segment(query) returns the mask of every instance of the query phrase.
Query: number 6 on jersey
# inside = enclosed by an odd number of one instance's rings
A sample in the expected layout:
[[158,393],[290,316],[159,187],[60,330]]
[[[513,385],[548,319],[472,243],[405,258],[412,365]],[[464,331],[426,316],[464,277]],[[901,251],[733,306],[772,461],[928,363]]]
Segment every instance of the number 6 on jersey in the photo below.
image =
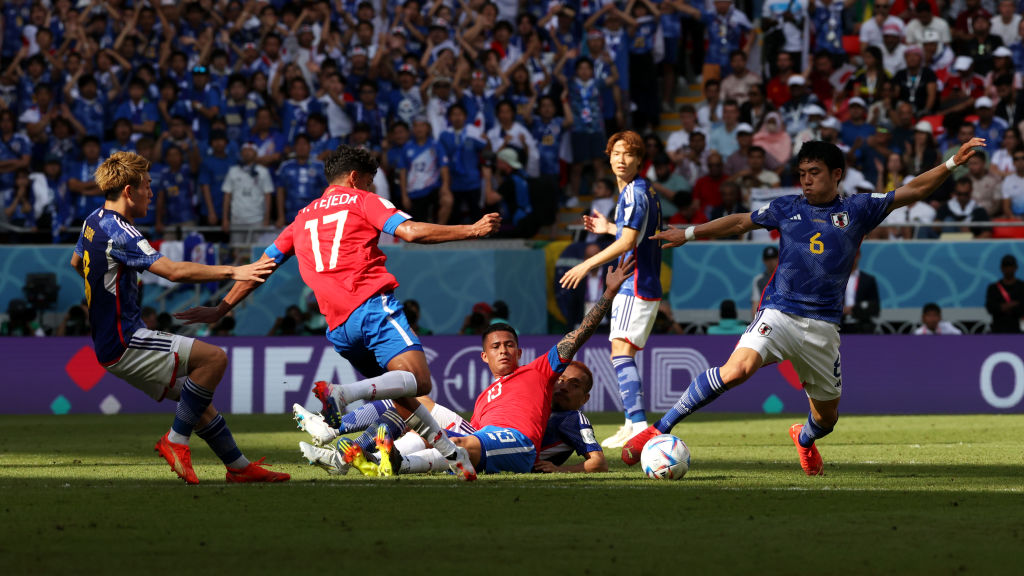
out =
[[811,237],[809,247],[811,253],[816,254],[822,254],[824,251],[824,244],[819,239],[822,233],[818,232]]
[[[342,239],[345,225],[349,211],[345,210],[325,215],[322,220],[325,226],[333,222],[337,222],[335,233],[332,242],[328,269],[333,270],[337,265],[338,256],[340,243]],[[325,271],[318,234],[318,220],[314,219],[305,222],[305,229],[310,231],[310,237],[315,264],[315,268],[317,272],[321,272]]]

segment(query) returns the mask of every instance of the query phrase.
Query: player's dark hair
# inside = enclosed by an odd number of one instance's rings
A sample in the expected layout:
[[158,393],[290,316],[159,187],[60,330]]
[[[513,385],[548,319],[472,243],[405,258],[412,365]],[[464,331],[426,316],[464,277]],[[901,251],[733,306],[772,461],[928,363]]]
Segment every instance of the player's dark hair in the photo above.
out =
[[330,185],[352,171],[371,176],[375,175],[379,165],[377,159],[366,149],[343,145],[328,156],[325,162],[325,176]]
[[587,378],[584,391],[589,394],[592,389],[594,379],[592,372],[585,364],[577,360],[573,360],[568,364],[584,372]]
[[941,315],[941,308],[937,304],[933,302],[929,302],[924,305],[922,310],[922,314],[926,314],[930,312],[934,312]]
[[517,346],[519,342],[517,333],[513,327],[506,323],[494,323],[496,324],[491,324],[486,327],[481,334],[481,341],[485,343],[489,334],[496,332],[508,332],[512,334]]
[[820,161],[824,163],[830,172],[837,169],[842,171],[840,179],[845,175],[845,161],[841,150],[836,145],[818,140],[807,142],[802,146],[797,158],[797,165],[806,162]]

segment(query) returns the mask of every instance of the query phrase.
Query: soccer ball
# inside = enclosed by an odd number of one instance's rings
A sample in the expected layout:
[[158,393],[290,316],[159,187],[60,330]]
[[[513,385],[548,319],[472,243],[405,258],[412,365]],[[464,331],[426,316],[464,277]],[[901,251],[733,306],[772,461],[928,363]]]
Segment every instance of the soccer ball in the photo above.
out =
[[647,476],[657,480],[668,479],[673,480],[682,478],[688,471],[690,460],[690,453],[686,444],[676,436],[669,434],[663,434],[653,438],[645,444],[641,454],[641,463],[642,469]]

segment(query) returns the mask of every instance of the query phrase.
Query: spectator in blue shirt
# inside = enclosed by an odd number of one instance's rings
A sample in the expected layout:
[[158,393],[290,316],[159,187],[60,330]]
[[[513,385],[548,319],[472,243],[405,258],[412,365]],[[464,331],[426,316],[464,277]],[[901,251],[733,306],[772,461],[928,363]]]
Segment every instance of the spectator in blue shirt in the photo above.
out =
[[221,92],[210,80],[209,69],[205,66],[197,66],[192,69],[192,86],[190,94],[191,106],[197,117],[199,123],[193,126],[196,138],[202,141],[208,140],[211,120],[221,114],[223,105]]
[[159,115],[156,106],[145,97],[147,88],[145,83],[137,77],[130,81],[128,89],[128,99],[119,106],[114,115],[114,119],[126,118],[131,122],[133,134],[146,135],[154,135]]
[[400,185],[402,204],[415,220],[442,224],[446,224],[452,207],[452,198],[450,186],[449,161],[443,149],[431,136],[431,125],[424,115],[414,121],[412,129],[413,138],[403,147],[403,166],[400,170]]
[[287,150],[287,141],[284,135],[274,129],[273,115],[268,107],[262,107],[257,110],[254,125],[247,141],[256,145],[258,153],[257,163],[271,168],[278,165],[282,160]]
[[861,98],[856,96],[849,99],[848,106],[849,116],[847,121],[843,122],[840,134],[840,139],[843,144],[850,148],[858,148],[867,144],[868,138],[875,134],[875,126],[867,122],[867,111],[866,102]]
[[255,119],[256,112],[259,107],[257,103],[248,97],[248,89],[244,75],[234,74],[229,78],[227,95],[223,103],[223,116],[227,124],[227,134],[229,141],[241,143],[247,141]]
[[629,55],[630,76],[631,80],[630,91],[631,97],[636,106],[633,116],[634,130],[644,134],[649,126],[656,127],[659,122],[660,108],[656,85],[652,85],[651,79],[657,77],[653,51],[656,32],[658,28],[659,9],[647,0],[633,0],[629,3],[632,7],[632,22],[628,21],[630,42]]
[[317,160],[310,158],[311,149],[309,136],[301,132],[294,140],[295,157],[283,162],[275,175],[277,216],[276,227],[281,228],[294,219],[298,211],[323,194],[328,185],[324,172],[324,165]]
[[288,142],[292,141],[297,134],[305,130],[306,122],[310,114],[322,112],[320,102],[310,96],[309,88],[304,79],[300,76],[291,79],[288,83],[288,92],[289,98],[283,103],[281,116],[282,130]]
[[19,169],[29,169],[31,155],[31,144],[25,136],[15,131],[16,125],[13,111],[8,109],[0,110],[0,191],[6,198],[13,192],[15,185],[15,174]]
[[537,217],[541,225],[548,225],[554,222],[561,194],[560,184],[561,178],[561,153],[563,142],[568,135],[569,120],[563,116],[555,116],[559,109],[553,96],[542,96],[539,102],[537,118],[531,118],[530,125],[531,133],[537,144],[539,155],[539,175],[534,186],[531,187],[531,203],[537,212]]
[[70,193],[75,206],[75,225],[79,224],[95,210],[103,206],[105,199],[104,195],[95,182],[94,175],[101,162],[100,154],[101,148],[99,138],[93,135],[86,135],[81,142],[82,160],[67,163],[65,173]]
[[310,140],[311,152],[311,156],[319,161],[323,162],[330,153],[338,149],[341,144],[340,138],[333,138],[328,132],[328,121],[325,115],[321,113],[310,114],[306,122],[306,133]]
[[679,6],[682,11],[701,21],[707,29],[708,47],[706,63],[718,67],[720,71],[719,76],[723,77],[731,73],[729,58],[731,53],[736,50],[748,51],[751,43],[751,38],[743,39],[752,29],[752,25],[744,13],[733,6],[732,0],[715,0],[713,11],[701,10],[685,4]]
[[167,226],[189,227],[196,225],[196,218],[194,206],[195,196],[195,181],[191,171],[184,161],[184,155],[181,149],[176,146],[170,146],[164,151],[164,167],[154,181],[151,187],[157,191],[157,204],[155,229],[158,234],[162,234]]
[[132,141],[132,127],[130,121],[124,118],[115,121],[112,132],[113,132],[114,140],[106,142],[101,146],[101,154],[104,158],[109,157],[112,153],[120,151],[133,152],[137,151],[135,145]]
[[479,127],[467,123],[467,113],[463,104],[455,103],[448,109],[448,119],[450,126],[440,136],[439,141],[448,158],[453,200],[452,217],[452,224],[467,224],[478,220],[481,197],[482,176],[480,169],[480,155],[488,146],[482,131]]
[[227,153],[228,138],[226,132],[215,130],[210,133],[210,153],[203,155],[197,181],[201,195],[200,212],[208,225],[214,226],[218,225],[223,205],[223,196],[222,185],[229,170],[236,162],[237,156],[233,157]]
[[84,74],[77,80],[78,96],[71,98],[69,90],[65,94],[71,101],[71,107],[72,115],[82,127],[85,133],[99,136],[103,134],[106,128],[106,122],[107,104],[105,96],[99,92],[95,77],[90,74]]

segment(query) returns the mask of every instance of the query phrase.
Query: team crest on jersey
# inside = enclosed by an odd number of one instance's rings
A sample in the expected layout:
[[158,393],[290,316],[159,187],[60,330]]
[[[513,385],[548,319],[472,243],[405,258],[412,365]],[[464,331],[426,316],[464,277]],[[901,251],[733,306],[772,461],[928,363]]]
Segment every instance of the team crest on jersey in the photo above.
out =
[[762,322],[759,326],[757,330],[758,334],[762,336],[769,336],[772,331],[772,327]]
[[850,220],[848,212],[844,212],[836,213],[831,214],[831,220],[834,226],[838,228],[842,229],[846,228],[849,224]]

